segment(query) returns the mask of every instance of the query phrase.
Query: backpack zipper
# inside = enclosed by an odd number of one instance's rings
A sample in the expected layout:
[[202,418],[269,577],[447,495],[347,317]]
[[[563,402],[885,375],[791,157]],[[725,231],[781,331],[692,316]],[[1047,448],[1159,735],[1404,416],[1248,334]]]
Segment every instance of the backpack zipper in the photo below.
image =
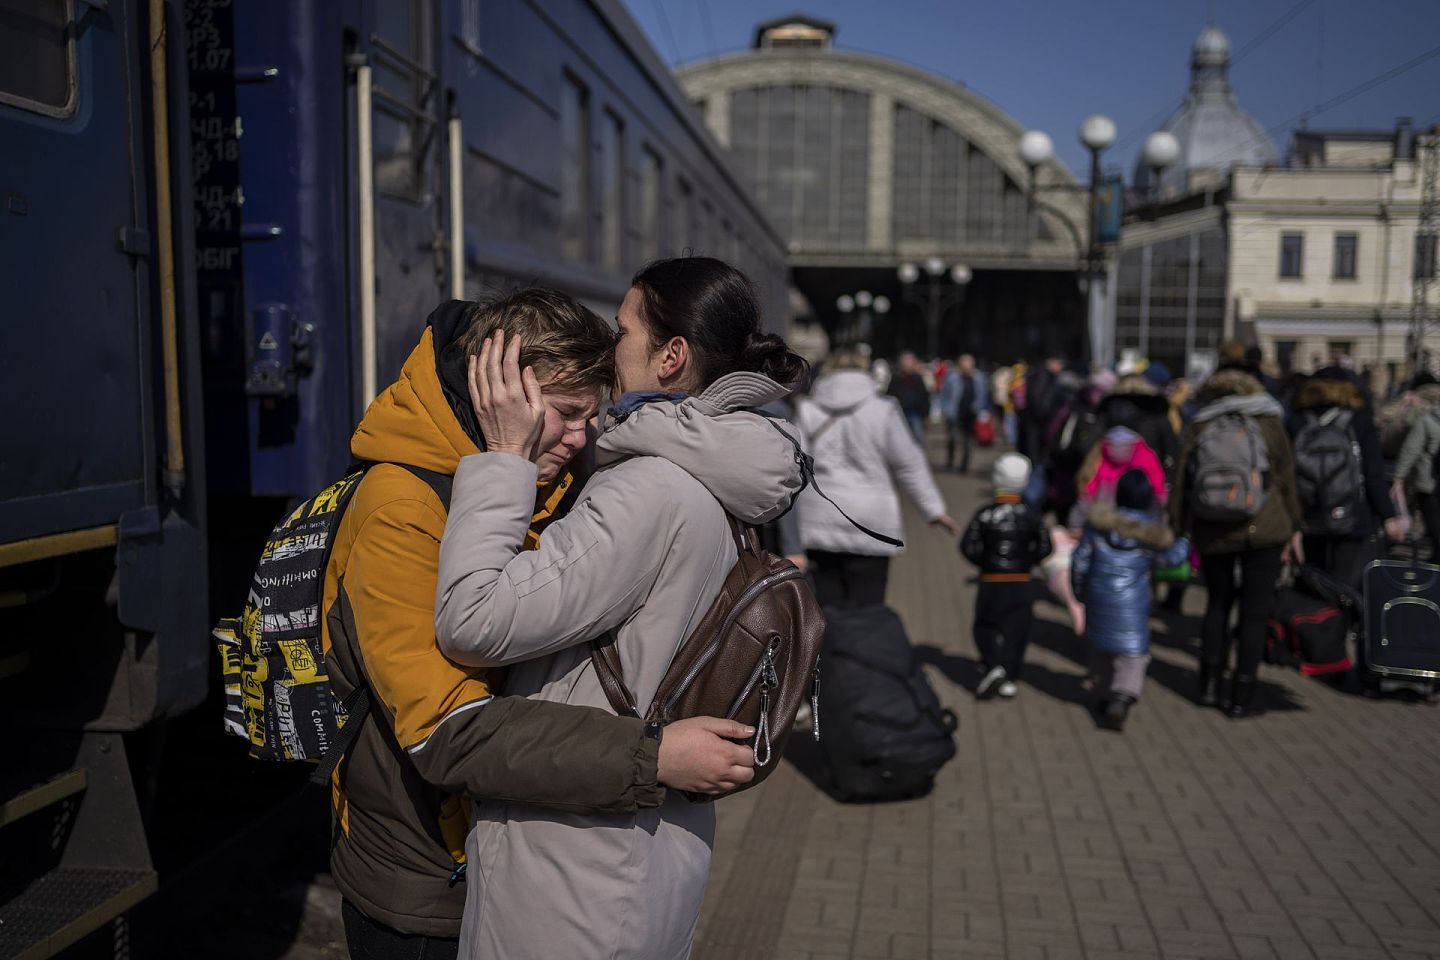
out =
[[734,605],[711,643],[687,672],[681,682],[666,701],[664,713],[668,716],[676,703],[718,651],[734,622],[760,592],[776,584],[789,580],[802,578],[804,574],[796,568],[765,577],[745,591]]

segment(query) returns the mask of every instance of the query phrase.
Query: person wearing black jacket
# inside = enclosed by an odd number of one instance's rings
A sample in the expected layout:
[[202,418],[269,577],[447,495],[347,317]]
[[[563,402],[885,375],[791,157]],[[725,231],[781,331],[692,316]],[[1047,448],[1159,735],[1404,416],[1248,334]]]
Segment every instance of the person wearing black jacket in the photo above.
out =
[[1179,453],[1179,439],[1171,423],[1169,401],[1151,381],[1139,375],[1132,375],[1121,378],[1113,391],[1102,400],[1098,409],[1101,434],[1117,426],[1126,427],[1136,432],[1156,454],[1170,484],[1175,484],[1174,469]]
[[[1375,557],[1375,529],[1383,523],[1386,535],[1395,541],[1403,535],[1385,479],[1379,434],[1367,396],[1353,372],[1332,365],[1316,372],[1296,390],[1293,401],[1292,441],[1296,440],[1305,427],[1326,415],[1347,414],[1349,418],[1347,431],[1358,448],[1359,463],[1363,479],[1363,495],[1354,506],[1354,518],[1347,533],[1330,533],[1307,530],[1302,542],[1304,559],[1351,587],[1359,589],[1366,564]],[[1303,453],[1297,445],[1297,472],[1302,468]],[[1309,514],[1313,505],[1302,502],[1302,508]]]
[[929,414],[931,398],[922,376],[918,359],[914,353],[907,351],[899,355],[896,372],[888,388],[888,394],[899,402],[907,423],[917,442],[923,447],[926,418]]
[[977,510],[962,538],[960,549],[966,558],[980,568],[980,581],[976,598],[974,638],[982,660],[982,677],[976,691],[977,698],[1014,697],[1018,691],[1014,681],[1020,673],[1033,617],[1034,593],[1030,579],[1033,568],[1051,552],[1051,542],[1040,512],[1023,502],[1020,495],[1030,480],[1031,465],[1027,457],[1009,452],[996,460],[992,474],[995,487],[995,500]]

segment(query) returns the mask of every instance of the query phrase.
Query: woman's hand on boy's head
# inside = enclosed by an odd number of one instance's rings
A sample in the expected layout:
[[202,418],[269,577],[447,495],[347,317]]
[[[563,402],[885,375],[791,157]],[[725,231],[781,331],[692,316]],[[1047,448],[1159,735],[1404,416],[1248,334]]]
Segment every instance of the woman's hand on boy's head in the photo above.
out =
[[506,345],[504,331],[497,331],[484,341],[480,355],[468,357],[468,380],[470,396],[478,426],[489,451],[512,453],[533,461],[538,454],[536,447],[544,422],[545,410],[541,388],[532,367],[526,367],[522,372],[519,366],[521,339],[514,335]]

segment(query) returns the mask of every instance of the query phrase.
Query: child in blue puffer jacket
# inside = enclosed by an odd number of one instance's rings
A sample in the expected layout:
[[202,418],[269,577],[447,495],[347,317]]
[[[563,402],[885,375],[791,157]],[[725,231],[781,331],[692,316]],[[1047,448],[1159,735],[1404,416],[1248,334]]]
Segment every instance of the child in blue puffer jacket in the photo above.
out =
[[1153,486],[1143,471],[1129,469],[1120,478],[1115,489],[1114,506],[1099,501],[1091,508],[1083,538],[1073,554],[1071,576],[1076,597],[1086,605],[1086,633],[1091,646],[1091,671],[1096,683],[1095,719],[1102,727],[1121,731],[1132,705],[1139,699],[1150,659],[1149,620],[1151,597],[1151,571],[1157,566],[1176,566],[1188,556],[1188,541],[1176,539],[1166,525],[1156,520]]

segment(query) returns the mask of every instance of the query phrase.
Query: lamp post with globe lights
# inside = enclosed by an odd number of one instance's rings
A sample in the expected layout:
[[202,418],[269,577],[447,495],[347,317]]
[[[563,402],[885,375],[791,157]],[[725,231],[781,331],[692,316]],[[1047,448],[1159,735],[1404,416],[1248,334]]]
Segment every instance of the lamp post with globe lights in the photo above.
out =
[[[1085,187],[1054,183],[1043,187],[1037,184],[1038,167],[1054,158],[1052,138],[1040,130],[1028,131],[1021,136],[1017,151],[1030,172],[1028,197],[1031,207],[1045,209],[1066,226],[1075,242],[1077,254],[1083,253],[1082,283],[1087,295],[1087,323],[1092,363],[1108,364],[1113,358],[1114,344],[1113,319],[1107,313],[1108,266],[1100,246],[1098,229],[1101,176],[1100,156],[1114,143],[1117,127],[1110,118],[1097,114],[1086,118],[1079,128],[1079,139],[1090,153],[1090,183]],[[1086,242],[1081,244],[1077,225],[1058,208],[1040,202],[1036,196],[1040,190],[1088,190],[1089,210]],[[1179,158],[1179,144],[1172,135],[1162,132],[1151,136],[1145,147],[1145,161],[1155,172],[1152,181],[1158,178],[1158,172]]]
[[836,301],[836,307],[842,317],[839,341],[848,345],[852,345],[869,341],[873,333],[874,316],[884,316],[890,311],[891,305],[889,298],[883,295],[872,295],[869,291],[861,290],[853,294],[841,294]]
[[1145,142],[1142,152],[1142,158],[1149,171],[1146,187],[1146,201],[1153,218],[1153,210],[1159,195],[1160,178],[1164,170],[1175,162],[1179,157],[1181,149],[1178,139],[1171,133],[1162,130],[1151,133]]
[[[935,359],[939,358],[939,334],[943,313],[951,307],[963,303],[967,286],[972,278],[971,268],[964,263],[946,264],[940,257],[930,257],[920,265],[909,262],[900,264],[896,272],[906,300],[925,308],[927,358]],[[923,275],[926,291],[923,297],[917,287]]]

